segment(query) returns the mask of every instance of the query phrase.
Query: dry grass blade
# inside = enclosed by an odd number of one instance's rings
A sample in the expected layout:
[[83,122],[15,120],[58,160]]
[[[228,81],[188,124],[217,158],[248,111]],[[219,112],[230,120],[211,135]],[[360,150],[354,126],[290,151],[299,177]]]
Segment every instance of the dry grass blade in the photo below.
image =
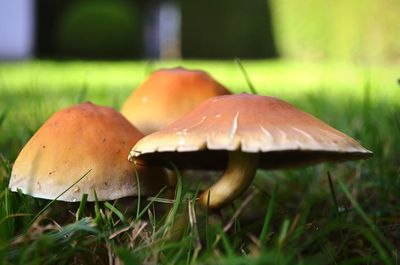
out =
[[197,222],[195,211],[193,205],[193,200],[189,200],[188,202],[188,206],[189,220],[192,231],[196,226]]
[[297,214],[294,218],[288,231],[287,236],[288,238],[291,234],[292,235],[296,228],[300,220],[300,216],[301,218],[300,214]]
[[110,240],[114,238],[120,234],[125,232],[129,230],[130,229],[132,228],[129,226],[124,228],[123,228],[111,234],[108,239],[110,239]]
[[40,218],[36,219],[34,223],[30,226],[26,234],[21,235],[16,237],[11,243],[11,245],[17,245],[28,241],[37,239],[40,236],[47,232],[56,231],[58,232],[62,230],[62,228],[58,223],[53,220],[49,219],[51,223],[44,225],[39,224],[45,219],[43,215]]
[[148,224],[148,223],[144,221],[140,221],[137,226],[132,230],[131,235],[131,240],[130,245],[133,249],[134,243],[134,242],[141,233],[143,230]]
[[254,197],[254,196],[258,194],[259,192],[258,190],[254,189],[246,198],[241,204],[235,212],[229,221],[224,227],[224,230],[222,231],[226,232],[232,227],[234,223],[237,218]]
[[[255,195],[259,193],[259,191],[254,189],[245,199],[238,208],[233,215],[226,225],[224,226],[223,231],[225,233],[232,227],[237,217],[242,213],[245,208],[250,202],[254,197]],[[221,239],[221,234],[218,234],[213,244],[214,247],[218,244]]]
[[253,256],[259,256],[260,254],[261,247],[261,243],[260,241],[255,235],[251,234],[247,234],[247,236],[250,241],[247,246],[249,254]]
[[147,200],[148,201],[162,203],[170,204],[174,204],[176,201],[176,200],[164,198],[150,197],[148,197]]
[[108,242],[106,242],[106,246],[108,254],[108,261],[109,265],[114,265],[114,257],[115,259],[114,253],[112,249],[112,247],[110,243]]
[[197,220],[195,210],[194,203],[196,199],[192,199],[188,201],[188,206],[189,220],[191,231],[192,236],[193,234],[194,244],[195,248],[194,248],[191,260],[191,262],[189,263],[193,264],[197,258],[202,248],[202,247],[198,233],[197,224]]

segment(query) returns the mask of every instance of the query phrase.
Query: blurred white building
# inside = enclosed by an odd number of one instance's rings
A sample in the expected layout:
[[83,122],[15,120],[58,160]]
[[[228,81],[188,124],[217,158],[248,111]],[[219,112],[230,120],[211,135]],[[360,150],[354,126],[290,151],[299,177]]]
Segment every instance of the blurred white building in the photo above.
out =
[[148,9],[145,20],[145,53],[147,58],[173,59],[181,58],[181,16],[179,6],[176,1],[166,0],[156,0],[148,2]]
[[0,0],[0,59],[7,59],[11,60],[18,59],[23,59],[31,57],[33,53],[34,43],[34,0]]

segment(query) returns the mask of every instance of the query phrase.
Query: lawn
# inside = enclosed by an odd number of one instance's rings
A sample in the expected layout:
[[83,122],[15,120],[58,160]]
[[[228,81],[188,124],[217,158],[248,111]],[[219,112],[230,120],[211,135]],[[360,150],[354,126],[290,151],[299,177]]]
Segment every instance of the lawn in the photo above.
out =
[[[288,101],[353,137],[375,153],[371,159],[364,161],[321,165],[299,169],[274,171],[259,171],[251,188],[237,201],[218,212],[209,212],[197,206],[192,199],[197,193],[193,183],[200,183],[202,179],[190,180],[183,175],[173,206],[159,198],[102,203],[70,204],[56,202],[48,206],[49,201],[34,199],[28,196],[10,192],[7,188],[12,163],[25,143],[50,115],[61,108],[87,100],[119,109],[122,103],[132,90],[142,82],[151,71],[160,67],[184,66],[206,70],[235,93],[250,92],[240,68],[232,61],[110,62],[69,62],[31,61],[33,62],[0,63],[0,219],[0,259],[3,264],[117,264],[118,260],[130,264],[150,263],[171,264],[397,264],[400,247],[400,206],[398,200],[400,193],[400,88],[397,82],[400,74],[390,66],[360,66],[345,64],[317,64],[281,61],[243,61],[244,65],[254,86],[259,94],[276,96]],[[183,231],[177,236],[170,235],[178,225]],[[183,219],[187,212],[191,212],[189,220]]]

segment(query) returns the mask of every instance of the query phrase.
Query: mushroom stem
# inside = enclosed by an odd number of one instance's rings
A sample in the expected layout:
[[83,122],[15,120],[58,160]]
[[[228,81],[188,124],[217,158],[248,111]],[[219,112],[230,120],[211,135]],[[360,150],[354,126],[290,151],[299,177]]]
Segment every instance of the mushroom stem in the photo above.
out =
[[232,152],[228,152],[228,164],[223,176],[207,190],[202,193],[199,198],[201,205],[214,209],[219,208],[233,200],[239,196],[248,188],[254,177],[258,165],[259,155],[254,153],[247,153],[239,151],[234,151]]

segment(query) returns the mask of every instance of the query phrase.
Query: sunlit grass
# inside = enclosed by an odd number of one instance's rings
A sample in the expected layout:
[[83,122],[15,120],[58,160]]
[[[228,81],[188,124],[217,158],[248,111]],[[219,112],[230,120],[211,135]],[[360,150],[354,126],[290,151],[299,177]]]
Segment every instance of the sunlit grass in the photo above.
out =
[[[307,64],[278,61],[242,61],[254,87],[261,94],[278,96],[309,112],[358,140],[366,147],[374,152],[374,157],[366,161],[337,164],[327,164],[295,170],[259,171],[252,187],[239,200],[216,213],[199,208],[195,199],[201,179],[188,180],[184,174],[174,201],[160,196],[130,200],[131,210],[118,202],[69,204],[56,202],[46,209],[49,202],[9,191],[7,187],[13,161],[24,144],[50,115],[59,109],[86,100],[118,108],[134,87],[140,84],[152,69],[182,65],[205,70],[234,92],[251,92],[238,65],[233,61],[135,62],[66,62],[35,61],[23,63],[0,63],[0,262],[4,264],[110,264],[118,259],[128,264],[148,263],[153,264],[396,264],[400,239],[400,208],[398,201],[400,194],[400,90],[397,83],[397,71],[388,67],[367,67],[333,64]],[[171,236],[172,231],[177,231],[178,238]]]

